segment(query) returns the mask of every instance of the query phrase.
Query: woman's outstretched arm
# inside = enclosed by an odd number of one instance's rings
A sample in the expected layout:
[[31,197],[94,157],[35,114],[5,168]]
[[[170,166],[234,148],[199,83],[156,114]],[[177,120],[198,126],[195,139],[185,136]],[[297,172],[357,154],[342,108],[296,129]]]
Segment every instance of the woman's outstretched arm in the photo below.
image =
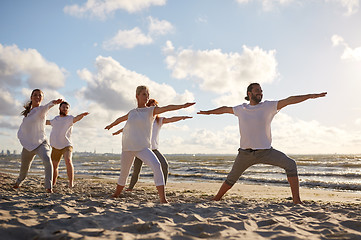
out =
[[115,132],[111,135],[117,135],[121,133],[121,131],[122,133],[124,128],[122,128],[116,132]]
[[125,115],[121,117],[120,117],[117,119],[112,123],[105,127],[105,129],[106,129],[108,130],[122,122],[127,120],[128,119],[128,115],[129,113]]
[[164,118],[163,120],[163,124],[175,122],[182,120],[188,119],[193,117],[187,116],[176,116],[174,117],[168,118]]
[[162,107],[155,107],[154,112],[153,110],[153,115],[155,115],[170,111],[178,110],[180,109],[189,107],[195,104],[195,102],[191,103],[187,103],[179,105],[170,105]]

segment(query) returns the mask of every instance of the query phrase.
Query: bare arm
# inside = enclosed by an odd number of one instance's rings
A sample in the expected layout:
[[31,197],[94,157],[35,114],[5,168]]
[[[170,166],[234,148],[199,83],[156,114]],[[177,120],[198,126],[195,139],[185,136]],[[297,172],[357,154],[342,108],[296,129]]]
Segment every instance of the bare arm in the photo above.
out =
[[153,115],[155,115],[170,111],[178,110],[180,109],[189,107],[195,104],[195,102],[191,103],[187,103],[180,105],[170,105],[162,107],[155,107],[154,112],[153,110]]
[[175,116],[177,117],[165,118],[163,120],[163,124],[175,122],[182,120],[188,119],[193,117],[187,116]]
[[321,97],[325,97],[327,93],[328,92],[322,92],[324,93],[315,94],[311,94],[295,96],[291,96],[285,99],[278,101],[277,108],[277,110],[279,110],[286,106],[293,104],[299,103],[309,99],[313,99]]
[[82,113],[78,115],[75,117],[74,116],[73,123],[75,123],[81,120],[83,117],[88,115],[90,113],[86,112],[83,112],[85,113]]
[[105,129],[106,129],[108,130],[122,122],[127,120],[128,119],[128,115],[129,113],[125,115],[121,117],[120,117],[117,119],[112,123],[105,127]]
[[233,114],[234,112],[233,113],[233,108],[231,107],[223,106],[212,110],[204,111],[200,111],[196,114],[202,114],[206,115],[213,114],[222,114],[226,113]]
[[113,133],[112,135],[117,135],[121,133],[121,131],[122,133],[124,128],[123,128],[119,130],[118,131]]
[[49,102],[49,103],[45,105],[47,107],[44,109],[48,110],[57,104],[61,104],[59,103],[63,102],[63,99],[56,99],[58,100],[53,100]]

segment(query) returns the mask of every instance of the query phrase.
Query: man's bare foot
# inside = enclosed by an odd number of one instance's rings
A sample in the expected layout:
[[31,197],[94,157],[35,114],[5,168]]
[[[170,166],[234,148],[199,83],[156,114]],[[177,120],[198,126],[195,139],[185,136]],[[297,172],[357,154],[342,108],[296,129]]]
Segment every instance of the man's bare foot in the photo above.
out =
[[163,199],[159,201],[161,202],[159,203],[167,203],[169,202],[165,199]]
[[51,189],[46,189],[46,192],[49,193],[53,193],[53,190]]
[[15,183],[13,186],[14,189],[18,189],[20,187],[18,183]]

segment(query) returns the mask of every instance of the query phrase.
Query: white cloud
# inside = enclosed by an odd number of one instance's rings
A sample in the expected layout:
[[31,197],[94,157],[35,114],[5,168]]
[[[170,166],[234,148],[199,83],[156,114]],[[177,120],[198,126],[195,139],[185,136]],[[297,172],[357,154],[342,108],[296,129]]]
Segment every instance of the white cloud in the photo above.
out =
[[88,16],[95,17],[102,19],[105,19],[116,11],[119,10],[124,10],[130,13],[138,12],[148,8],[152,6],[161,6],[166,4],[166,0],[87,0],[86,4],[80,5],[77,4],[65,6],[64,12],[70,15],[77,17],[84,17]]
[[0,87],[1,94],[0,95],[0,103],[1,101],[0,107],[0,111],[1,115],[10,116],[20,115],[20,113],[21,105],[19,101],[17,101],[11,93],[5,89]]
[[165,35],[173,31],[174,27],[171,23],[165,20],[159,20],[150,16],[148,17],[149,25],[148,30],[148,34],[144,34],[137,26],[131,30],[119,30],[117,34],[110,39],[103,42],[103,48],[107,50],[118,50],[122,48],[133,48],[138,45],[148,45],[153,43],[155,38],[161,35]]
[[[123,115],[136,106],[135,90],[138,85],[147,85],[150,90],[150,97],[157,99],[160,105],[177,104],[194,101],[194,97],[192,93],[186,90],[184,93],[178,93],[169,85],[162,83],[157,83],[151,80],[146,76],[124,68],[121,64],[110,57],[97,56],[95,63],[96,68],[94,73],[86,69],[79,70],[78,74],[80,78],[86,81],[87,85],[76,94],[78,99],[81,104],[71,109],[71,114],[78,114],[84,111],[90,112],[90,115],[86,117],[80,122],[75,125],[73,132],[74,148],[78,151],[93,151],[95,148],[97,152],[109,152],[120,153],[121,149],[121,135],[113,136],[110,134],[125,126],[123,122],[109,131],[103,129],[104,127],[112,122],[118,117]],[[172,115],[178,115],[178,113],[172,112]],[[93,140],[96,139],[96,144]]]
[[[240,4],[248,4],[248,3],[256,1],[261,2],[263,11],[271,11],[275,9],[279,6],[283,7],[289,5],[293,3],[300,4],[304,4],[304,2],[303,1],[293,0],[235,0]],[[346,11],[345,15],[350,15],[354,14],[358,12],[359,6],[359,0],[323,0],[326,2],[324,3],[333,2],[339,5],[340,5],[347,10]]]
[[357,125],[361,125],[361,118],[359,118],[355,120],[355,124]]
[[[234,132],[226,130],[231,128],[227,127],[215,132],[207,129],[198,129],[184,130],[186,133],[179,131],[175,134],[171,134],[170,137],[164,137],[169,129],[165,129],[161,132],[160,141],[160,148],[162,152],[167,153],[182,153],[195,154],[199,153],[212,154],[218,153],[219,154],[224,154],[235,153],[239,147],[239,139],[238,130]],[[176,148],[173,146],[181,146],[180,148]]]
[[135,90],[138,85],[145,85],[149,87],[150,91],[150,97],[157,99],[161,106],[162,106],[172,103],[178,104],[190,101],[194,101],[194,97],[192,93],[186,90],[183,94],[178,94],[172,87],[164,83],[161,84],[150,80],[148,77],[125,68],[112,58],[110,57],[106,57],[98,56],[96,59],[96,72],[92,74],[89,70],[85,69],[78,71],[79,77],[87,82],[87,87],[83,88],[81,92],[85,99],[95,102],[109,110],[124,111],[128,111],[136,106],[135,94]]
[[346,12],[345,14],[349,16],[349,15],[356,14],[354,13],[358,12],[359,6],[359,0],[325,0],[325,2],[334,2],[340,5],[344,8],[346,8]]
[[19,125],[12,124],[14,123],[12,122],[7,119],[0,119],[0,128],[11,129],[15,130],[16,128],[16,131],[19,127]]
[[[271,11],[275,9],[275,6],[284,6],[289,4],[293,2],[295,2],[295,0],[257,0],[262,3],[262,7],[264,11]],[[240,4],[247,4],[256,0],[235,0]]]
[[205,24],[209,21],[208,20],[207,16],[199,16],[196,20],[197,23],[201,23]]
[[49,62],[35,49],[28,49],[20,50],[16,45],[8,46],[4,46],[0,44],[0,77],[2,80],[0,86],[10,86],[12,87],[21,85],[21,79],[25,79],[25,80],[30,88],[43,88],[56,89],[64,86],[65,82],[65,70],[58,67],[55,63]]
[[112,38],[108,40],[103,42],[103,48],[107,50],[117,50],[123,47],[126,48],[132,48],[138,45],[146,45],[150,44],[154,41],[151,37],[144,34],[142,32],[138,27],[136,27],[131,30],[119,30],[117,34]]
[[[273,136],[272,146],[277,149],[288,154],[311,154],[344,153],[358,153],[354,151],[361,148],[361,131],[355,131],[351,133],[340,128],[325,126],[319,122],[314,120],[310,121],[306,121],[292,117],[281,112],[277,114],[272,123],[272,138]],[[161,150],[167,153],[183,153],[171,148],[175,146],[181,145],[186,153],[208,153],[213,154],[232,153],[236,154],[239,147],[239,141],[240,137],[238,124],[227,126],[216,131],[212,131],[207,129],[191,129],[188,133],[187,137],[182,137],[181,133],[176,136],[168,138],[161,137],[161,142],[160,146]]]
[[295,153],[299,154],[310,153],[351,153],[360,148],[361,144],[360,131],[355,131],[351,133],[336,127],[328,127],[323,125],[316,120],[308,121],[301,120],[282,113],[278,113],[273,121],[272,126],[273,146],[288,153]]
[[212,92],[223,95],[215,101],[218,103],[228,102],[239,102],[239,95],[245,95],[244,90],[245,86],[252,82],[269,83],[273,81],[278,76],[277,67],[277,62],[275,58],[275,50],[265,51],[258,47],[250,48],[243,46],[243,53],[223,53],[220,49],[204,50],[181,49],[177,51],[173,47],[172,43],[168,41],[163,51],[166,56],[166,62],[168,67],[172,72],[172,77],[179,79],[190,79],[198,83],[203,90]]
[[149,35],[165,35],[173,31],[174,28],[172,24],[169,22],[165,20],[159,20],[150,16],[148,17],[149,23]]
[[361,47],[356,47],[358,48],[353,49],[350,47],[349,46],[341,36],[337,35],[333,35],[331,38],[331,40],[333,44],[333,46],[343,46],[344,48],[343,54],[341,55],[341,59],[346,60],[352,60],[361,61]]

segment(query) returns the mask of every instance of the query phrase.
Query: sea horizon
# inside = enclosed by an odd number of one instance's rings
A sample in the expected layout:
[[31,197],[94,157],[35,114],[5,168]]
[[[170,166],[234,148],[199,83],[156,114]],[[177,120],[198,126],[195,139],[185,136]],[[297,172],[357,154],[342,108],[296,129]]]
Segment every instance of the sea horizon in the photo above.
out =
[[[361,192],[361,155],[355,154],[305,154],[301,155],[288,155],[297,162],[301,187],[330,189],[330,190],[353,191]],[[223,182],[232,167],[236,154],[164,154],[168,161],[169,165],[169,182]],[[120,172],[120,154],[104,153],[75,152],[73,156],[73,161],[75,172],[75,177],[83,177],[113,179],[117,179]],[[271,165],[257,164],[247,169],[242,175],[238,181],[244,183],[251,184],[288,185],[286,174],[283,169]],[[0,156],[0,172],[10,174],[15,176],[19,173],[20,167],[20,155],[11,155],[7,156]],[[29,171],[29,175],[43,175],[43,168],[42,161],[36,157]],[[140,181],[153,182],[153,174],[151,169],[144,165],[141,171],[140,177]],[[62,160],[59,167],[59,176],[66,179],[66,169],[64,161]]]

